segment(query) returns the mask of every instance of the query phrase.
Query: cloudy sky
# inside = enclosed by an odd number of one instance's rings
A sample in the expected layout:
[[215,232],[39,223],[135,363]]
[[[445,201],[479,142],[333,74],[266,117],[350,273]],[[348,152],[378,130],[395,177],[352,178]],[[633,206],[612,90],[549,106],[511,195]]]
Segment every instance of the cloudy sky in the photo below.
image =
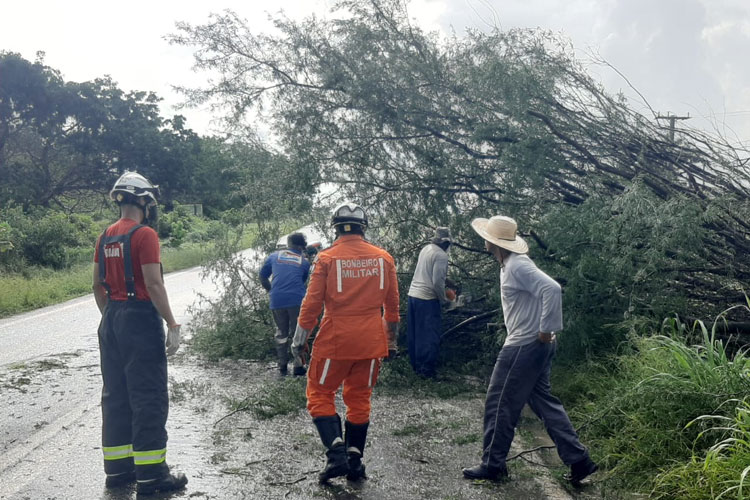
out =
[[[412,0],[408,10],[426,29],[462,34],[467,27],[489,30],[494,24],[504,29],[516,27],[541,27],[568,35],[582,59],[594,54],[607,60],[642,93],[656,112],[692,116],[688,123],[694,127],[718,131],[728,139],[750,145],[750,0]],[[260,30],[268,30],[267,13],[283,9],[291,18],[326,12],[332,0],[218,0],[206,1],[184,0],[132,0],[128,2],[29,0],[4,3],[0,23],[0,50],[17,52],[32,61],[37,51],[46,52],[45,63],[61,71],[66,80],[83,81],[109,74],[126,90],[153,90],[165,99],[161,111],[167,117],[181,98],[172,92],[171,85],[200,85],[203,76],[192,72],[189,49],[167,45],[162,36],[174,32],[175,21],[203,23],[211,12],[232,9]],[[622,91],[633,97],[633,105],[648,114],[647,108],[636,101],[625,80],[615,72],[594,64],[589,69],[611,92]],[[206,112],[183,110],[191,127],[202,134],[211,132],[210,117]]]

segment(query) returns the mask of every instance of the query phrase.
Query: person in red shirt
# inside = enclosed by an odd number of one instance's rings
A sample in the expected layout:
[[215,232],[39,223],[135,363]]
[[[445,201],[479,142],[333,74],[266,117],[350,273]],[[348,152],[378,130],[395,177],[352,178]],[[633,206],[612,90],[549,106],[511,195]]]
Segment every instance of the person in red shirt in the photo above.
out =
[[[165,427],[168,413],[167,356],[175,353],[179,347],[180,329],[171,310],[162,275],[158,235],[151,226],[155,223],[158,188],[136,172],[126,172],[115,183],[109,195],[120,206],[121,218],[106,229],[97,242],[94,259],[93,288],[96,303],[102,315],[98,331],[103,382],[102,401],[102,449],[104,454],[105,486],[109,488],[124,486],[137,480],[137,492],[142,495],[180,489],[186,485],[187,479],[183,473],[171,474],[166,463],[167,432]],[[166,353],[163,320],[167,321]]]
[[[366,477],[362,459],[369,425],[371,393],[378,376],[381,360],[394,350],[399,319],[399,292],[394,259],[387,251],[364,240],[364,232],[368,223],[364,209],[355,203],[345,203],[334,210],[332,224],[337,235],[333,245],[318,254],[301,308],[291,350],[297,356],[305,349],[310,332],[316,326],[321,310],[325,310],[313,347],[307,382],[307,407],[327,452],[327,464],[318,477],[323,484],[332,478],[346,475],[349,480],[355,481]],[[342,439],[341,421],[334,403],[335,393],[343,383],[343,402],[346,407],[345,435]]]

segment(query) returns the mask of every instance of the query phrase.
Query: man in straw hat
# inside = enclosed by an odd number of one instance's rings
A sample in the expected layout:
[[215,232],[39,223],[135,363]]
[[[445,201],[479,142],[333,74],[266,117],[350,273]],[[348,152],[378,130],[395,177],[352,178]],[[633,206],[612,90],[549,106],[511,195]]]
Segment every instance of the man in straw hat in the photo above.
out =
[[485,405],[483,451],[481,464],[463,470],[464,478],[498,480],[508,477],[506,460],[514,435],[514,431],[523,407],[527,403],[544,424],[548,433],[555,443],[561,460],[571,468],[567,477],[575,486],[598,469],[581,443],[560,401],[550,393],[550,365],[555,352],[555,334],[562,329],[562,306],[560,285],[539,269],[527,255],[528,245],[518,234],[516,222],[510,217],[494,216],[489,219],[479,218],[472,221],[472,227],[485,241],[485,247],[500,263],[501,296],[504,320],[508,335],[498,357],[489,383]]
[[435,377],[442,324],[441,305],[450,304],[456,297],[454,292],[446,287],[448,264],[447,250],[451,244],[450,228],[437,226],[434,238],[421,250],[408,293],[407,318],[407,338],[410,363],[415,373],[430,378]]

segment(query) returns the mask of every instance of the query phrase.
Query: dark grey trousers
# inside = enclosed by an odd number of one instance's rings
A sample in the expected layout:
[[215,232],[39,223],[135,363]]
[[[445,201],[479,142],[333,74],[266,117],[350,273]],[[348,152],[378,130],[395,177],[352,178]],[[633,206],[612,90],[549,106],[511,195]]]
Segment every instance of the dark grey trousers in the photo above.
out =
[[[298,305],[297,307],[277,309],[272,310],[274,320],[276,324],[275,341],[279,368],[285,371],[290,357],[290,351],[289,347],[295,331],[300,308]],[[294,367],[299,366],[295,360]]]
[[566,465],[570,465],[587,457],[588,453],[581,443],[559,399],[550,394],[550,366],[555,353],[555,343],[544,344],[537,340],[528,345],[503,347],[498,356],[489,384],[485,406],[483,452],[482,463],[489,468],[498,469],[504,468],[506,459],[514,436],[514,432],[524,405],[528,403],[532,410],[543,422],[547,432],[554,442],[559,456]]

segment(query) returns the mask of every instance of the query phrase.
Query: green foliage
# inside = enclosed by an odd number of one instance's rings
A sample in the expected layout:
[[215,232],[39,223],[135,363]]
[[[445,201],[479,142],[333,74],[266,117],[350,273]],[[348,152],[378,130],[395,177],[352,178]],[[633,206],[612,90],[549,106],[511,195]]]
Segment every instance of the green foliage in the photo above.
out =
[[179,205],[175,203],[172,211],[159,216],[158,231],[159,237],[164,239],[169,238],[167,245],[177,248],[182,244],[191,228],[192,223],[192,219],[199,219],[196,217],[189,216],[179,209]]
[[10,315],[61,302],[91,292],[92,280],[92,264],[79,264],[70,268],[55,272],[46,269],[32,268],[24,268],[24,274],[0,273],[0,317],[5,317]]
[[14,248],[12,241],[10,239],[11,228],[9,224],[5,222],[0,222],[0,254],[8,251]]
[[704,459],[694,456],[688,463],[668,469],[657,477],[655,488],[651,495],[655,498],[678,498],[682,500],[699,500],[709,497],[715,499],[750,499],[750,464],[750,409],[750,404],[746,398],[740,401],[736,400],[727,401],[725,406],[735,407],[735,415],[727,416],[719,415],[701,416],[690,424],[701,422],[716,424],[708,429],[703,434],[713,434],[721,439],[708,450]]
[[377,383],[378,392],[389,394],[407,394],[416,399],[437,397],[443,399],[462,397],[474,397],[486,389],[479,379],[471,378],[452,372],[443,376],[439,380],[427,379],[415,374],[408,361],[405,357],[401,356],[392,361],[382,363]]
[[267,306],[252,310],[243,305],[228,305],[225,300],[210,304],[209,308],[199,314],[200,319],[193,338],[195,349],[213,361],[224,357],[233,358],[263,360],[272,359],[275,354],[273,342],[273,320]]
[[740,500],[750,498],[750,481],[747,476],[750,472],[750,420],[750,405],[746,399],[727,401],[726,405],[735,408],[735,414],[731,416],[713,415],[700,417],[691,423],[705,422],[716,424],[706,430],[703,434],[712,434],[722,439],[708,449],[704,459],[694,455],[687,463],[670,468],[657,476],[652,497],[661,499],[676,498],[683,500],[700,500],[705,498],[726,499],[736,498]]
[[195,169],[200,143],[199,138],[185,126],[185,119],[179,116],[166,120],[159,117],[158,98],[154,93],[135,91],[125,93],[109,76],[82,83],[64,81],[60,72],[48,66],[41,60],[32,63],[13,53],[0,52],[0,72],[4,76],[0,84],[0,180],[0,204],[11,200],[27,209],[33,206],[61,207],[72,198],[90,197],[92,193],[108,191],[118,174],[125,170],[137,170],[162,188],[162,202],[168,203],[177,195],[191,189],[191,172]]
[[226,231],[215,240],[215,244],[204,267],[204,274],[214,279],[224,292],[218,299],[203,298],[201,305],[194,313],[194,346],[197,351],[211,359],[219,359],[224,357],[261,360],[271,359],[276,355],[273,340],[275,326],[269,307],[267,295],[260,285],[257,273],[260,257],[253,251],[238,253],[243,242],[250,236],[253,240],[257,234],[254,228],[241,227],[236,230]]
[[[335,1],[335,16],[295,21],[278,15],[273,35],[257,34],[232,12],[215,15],[200,27],[182,23],[170,41],[195,48],[196,67],[221,75],[220,84],[189,93],[197,103],[212,102],[232,111],[226,120],[243,131],[252,112],[260,110],[268,117],[292,168],[269,169],[274,176],[257,177],[264,170],[249,170],[242,183],[247,192],[267,191],[280,184],[295,194],[315,185],[335,186],[336,197],[356,199],[368,208],[371,224],[368,235],[392,252],[406,281],[431,228],[449,225],[458,244],[451,254],[451,275],[476,297],[484,297],[489,310],[498,306],[497,265],[482,253],[483,243],[470,228],[471,219],[500,213],[515,217],[541,268],[564,283],[566,328],[561,340],[560,356],[576,360],[618,347],[635,320],[656,322],[674,310],[701,318],[711,317],[741,298],[742,281],[750,272],[750,223],[750,169],[730,144],[694,131],[667,142],[657,123],[629,108],[622,97],[608,95],[585,71],[567,40],[550,32],[528,29],[472,31],[462,37],[423,32],[411,22],[406,4],[399,0]],[[273,219],[277,205],[266,200],[247,211],[257,220]],[[476,354],[492,341],[474,338],[468,344]]]
[[[64,213],[56,211],[44,211],[38,210],[25,214],[19,206],[0,209],[0,219],[4,221],[9,242],[12,247],[0,255],[0,266],[10,270],[19,270],[26,265],[49,267],[60,270],[74,263],[79,263],[85,260],[91,261],[93,247],[101,225],[95,222],[90,216]],[[75,250],[83,246],[87,250],[83,252]]]
[[707,248],[703,243],[708,236],[701,223],[710,218],[693,199],[677,196],[666,202],[659,200],[642,182],[635,182],[623,193],[610,199],[592,198],[577,206],[558,205],[543,217],[538,230],[548,245],[546,252],[538,253],[537,263],[547,272],[564,282],[565,333],[560,339],[562,357],[575,358],[575,353],[611,351],[624,341],[628,322],[637,316],[652,317],[652,327],[657,326],[655,318],[663,318],[675,311],[713,310],[711,305],[689,300],[677,283],[685,269],[707,259]]
[[249,396],[241,407],[249,410],[254,415],[261,420],[265,420],[280,416],[292,414],[305,409],[306,404],[305,377],[287,377],[270,383],[262,391]]
[[[610,480],[618,486],[648,492],[658,483],[666,498],[684,498],[679,495],[672,497],[667,492],[675,490],[680,471],[710,450],[727,436],[709,430],[709,420],[702,415],[715,415],[719,418],[733,416],[738,403],[726,403],[750,392],[750,359],[743,350],[732,356],[722,342],[716,339],[717,322],[710,332],[701,322],[690,328],[676,320],[665,321],[663,336],[631,338],[632,351],[614,359],[609,370],[605,366],[578,368],[579,376],[555,376],[555,390],[568,407],[574,420],[583,422],[580,429],[583,440],[589,444],[595,456],[609,471]],[[700,340],[697,345],[687,346],[683,334]],[[714,490],[702,490],[703,498],[713,498]]]

